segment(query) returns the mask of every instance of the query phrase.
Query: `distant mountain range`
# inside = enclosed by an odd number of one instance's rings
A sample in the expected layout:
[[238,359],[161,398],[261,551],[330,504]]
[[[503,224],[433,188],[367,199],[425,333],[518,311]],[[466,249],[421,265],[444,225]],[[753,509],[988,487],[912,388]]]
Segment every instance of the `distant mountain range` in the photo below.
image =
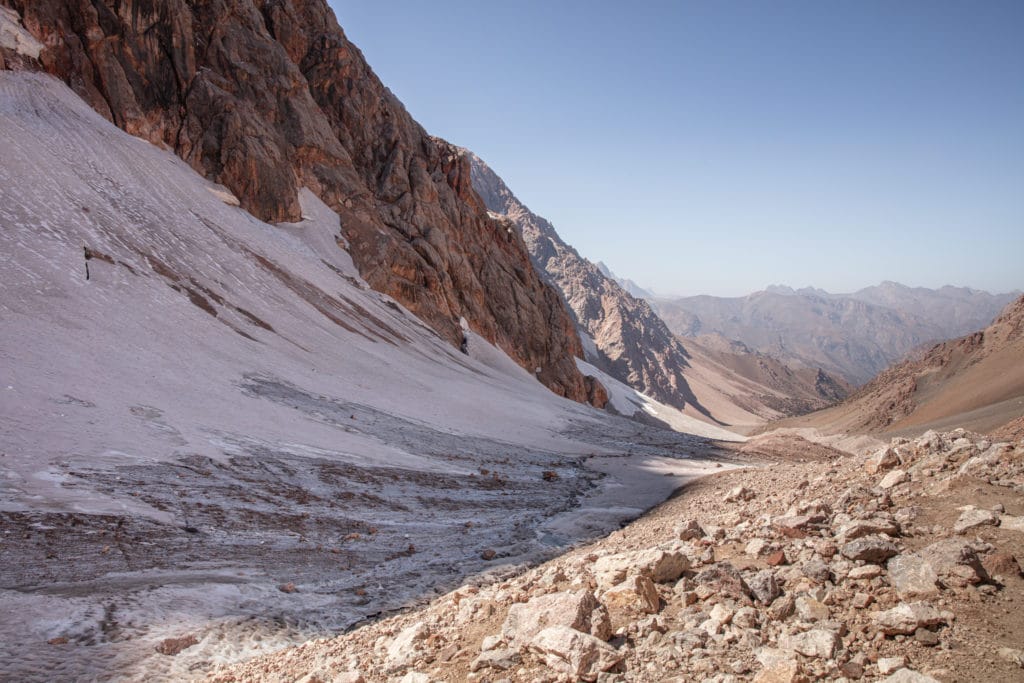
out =
[[890,367],[838,406],[809,415],[782,422],[781,426],[810,426],[830,431],[918,434],[927,429],[941,430],[962,427],[985,433],[1014,422],[1020,423],[1024,403],[1024,296],[1008,305],[990,325],[962,337],[935,345],[922,355]]
[[651,294],[631,281],[616,277],[603,263],[591,263],[560,238],[551,223],[521,203],[495,172],[473,153],[466,151],[470,159],[473,186],[492,213],[509,218],[523,238],[536,268],[559,290],[577,323],[588,361],[615,379],[693,417],[730,425],[748,425],[820,408],[845,397],[850,387],[842,380],[813,368],[791,368],[779,361],[740,344],[709,338],[682,341],[658,315],[644,297]]
[[893,363],[929,344],[959,336],[983,327],[1019,293],[993,294],[968,288],[946,286],[939,289],[913,288],[893,282],[885,282],[848,294],[834,294],[815,288],[794,289],[777,285],[744,297],[699,296],[651,299],[651,304],[674,332],[685,337],[715,334],[741,342],[753,349],[773,356],[787,363],[834,372],[855,385],[863,384]]

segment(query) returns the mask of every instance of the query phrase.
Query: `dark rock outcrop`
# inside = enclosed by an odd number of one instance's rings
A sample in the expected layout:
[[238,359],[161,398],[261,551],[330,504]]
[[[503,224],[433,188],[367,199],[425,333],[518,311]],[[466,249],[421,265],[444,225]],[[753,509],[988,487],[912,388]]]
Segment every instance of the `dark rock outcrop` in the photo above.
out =
[[0,0],[0,5],[18,11],[28,32],[44,45],[37,61],[0,47],[3,68],[40,68],[62,79],[102,115],[130,133],[173,150],[201,174],[228,187],[248,211],[268,223],[299,220],[298,189],[308,187],[338,213],[355,262],[369,285],[396,298],[454,345],[460,341],[459,317],[465,317],[475,331],[501,347],[529,371],[540,368],[539,378],[555,392],[581,402],[588,392],[572,358],[583,353],[572,322],[556,293],[539,278],[521,239],[509,239],[504,224],[491,218],[471,186],[469,161],[457,148],[426,133],[376,77],[357,48],[349,42],[324,0]]

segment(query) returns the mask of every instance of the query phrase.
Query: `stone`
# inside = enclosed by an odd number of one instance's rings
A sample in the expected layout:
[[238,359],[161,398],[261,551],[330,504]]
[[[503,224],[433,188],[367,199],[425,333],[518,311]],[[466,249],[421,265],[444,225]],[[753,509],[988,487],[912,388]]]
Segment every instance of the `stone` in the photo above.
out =
[[688,558],[680,550],[667,550],[660,548],[651,548],[601,557],[593,563],[593,572],[600,586],[608,588],[624,581],[629,574],[635,573],[645,576],[658,583],[673,581],[679,578],[690,565]]
[[902,603],[891,609],[873,614],[872,618],[877,628],[886,635],[907,635],[914,634],[919,627],[930,627],[949,623],[951,616],[947,613],[941,612],[923,602],[915,602],[913,603]]
[[932,566],[918,554],[907,554],[894,556],[888,563],[889,580],[901,599],[913,597],[928,597],[939,593],[938,576]]
[[819,525],[811,515],[789,515],[775,518],[772,523],[774,527],[783,535],[792,538],[802,538],[807,536],[809,530]]
[[682,541],[702,539],[705,534],[699,523],[693,519],[689,519],[683,521],[675,527],[674,531],[675,537]]
[[623,612],[637,612],[651,614],[656,613],[660,606],[660,599],[656,588],[650,577],[639,575],[633,575],[623,582],[602,593],[601,601],[608,610]]
[[750,590],[740,573],[730,564],[726,562],[720,562],[712,566],[704,569],[694,577],[694,583],[700,588],[706,588],[719,597],[728,597],[748,604],[751,596]]
[[876,664],[881,675],[888,675],[907,666],[907,660],[905,656],[898,656],[896,657],[883,657],[878,659]]
[[388,670],[396,670],[409,665],[414,662],[419,655],[424,640],[431,634],[425,622],[417,622],[402,630],[391,642],[387,647],[386,664]]
[[765,560],[768,565],[773,567],[785,565],[789,564],[789,561],[784,551],[785,550],[778,550],[769,554]]
[[510,649],[494,649],[483,652],[475,659],[471,662],[470,671],[475,672],[488,668],[502,670],[507,670],[515,666],[521,662],[521,658],[518,652]]
[[1000,523],[999,525],[1001,530],[1006,530],[1020,532],[1024,533],[1024,516],[1016,516],[1004,514],[1000,516]]
[[938,645],[940,641],[938,634],[933,631],[923,627],[919,627],[915,632],[914,637],[916,642],[928,647],[933,647]]
[[838,668],[841,674],[848,679],[857,680],[864,676],[864,667],[858,662],[852,660],[840,664]]
[[830,659],[834,657],[840,646],[841,642],[839,635],[833,631],[822,629],[813,629],[806,632],[795,634],[785,634],[778,639],[780,649],[790,650],[811,658]]
[[1024,667],[1024,651],[1015,648],[1001,647],[998,651],[1000,658],[1023,669]]
[[965,510],[961,514],[954,524],[953,529],[956,534],[965,534],[970,531],[982,526],[995,526],[999,524],[999,515],[993,511],[974,508]]
[[725,502],[734,502],[745,501],[753,499],[756,495],[751,490],[743,486],[739,486],[732,489],[725,497]]
[[866,520],[858,520],[847,523],[841,526],[836,534],[839,539],[844,542],[851,541],[866,536],[870,536],[884,534],[890,536],[894,536],[898,535],[899,530],[897,525],[892,521],[881,518],[874,518]]
[[851,601],[852,606],[857,609],[864,609],[871,605],[874,601],[874,596],[869,593],[857,592],[854,595]]
[[890,580],[901,598],[920,596],[925,597],[936,595],[942,586],[951,587],[961,587],[983,583],[990,578],[975,550],[969,545],[958,539],[944,539],[912,553],[906,553],[892,558],[887,565]]
[[879,489],[887,490],[892,488],[909,480],[909,476],[907,472],[903,470],[898,469],[890,472],[881,479],[877,485]]
[[753,597],[763,605],[769,605],[781,594],[781,590],[778,585],[773,571],[767,569],[760,571],[747,582],[748,588]]
[[989,555],[982,561],[982,565],[986,571],[990,576],[998,576],[1004,579],[1013,578],[1020,578],[1022,574],[1021,568],[1016,557],[1010,553],[1000,552],[996,552]]
[[792,658],[786,660],[774,662],[757,672],[753,679],[753,683],[802,683],[808,680],[802,673],[800,664],[796,659]]
[[433,683],[431,677],[427,674],[420,672],[408,672],[398,680],[398,683]]
[[499,648],[505,641],[503,637],[499,635],[490,635],[483,638],[481,642],[480,650],[483,652]]
[[895,673],[882,680],[881,683],[940,683],[934,678],[905,668],[899,670]]
[[816,558],[804,563],[800,568],[803,575],[819,583],[825,583],[831,580],[832,576],[828,564],[821,560]]
[[876,564],[867,564],[851,569],[847,576],[852,580],[867,580],[875,578],[881,575],[883,568]]
[[769,607],[768,612],[773,621],[783,621],[793,614],[795,610],[795,599],[790,595],[784,595],[774,601]]
[[576,680],[589,681],[596,681],[599,673],[612,669],[622,660],[622,656],[608,644],[594,637],[564,626],[554,626],[542,630],[533,637],[529,645],[530,649],[543,657],[546,665],[557,672],[564,673]]
[[535,597],[524,603],[515,603],[510,607],[501,632],[503,640],[513,646],[523,646],[531,640],[535,634],[548,627],[563,626],[606,640],[610,637],[610,626],[605,608],[590,591],[583,590],[575,592],[557,592]]
[[768,541],[760,538],[754,538],[745,547],[745,553],[755,557],[760,556],[769,546]]
[[756,656],[758,663],[763,667],[752,680],[759,683],[805,683],[808,679],[803,673],[800,663],[791,651],[783,650],[778,648],[762,647],[757,651]]
[[868,474],[874,475],[884,471],[890,470],[900,465],[900,460],[896,452],[891,447],[885,447],[876,452],[865,461],[865,469]]
[[752,607],[743,607],[736,611],[732,618],[732,623],[740,628],[751,629],[757,628],[760,624],[760,612],[756,609]]
[[797,615],[801,620],[810,622],[827,620],[830,615],[829,608],[819,601],[807,596],[798,596],[795,601],[795,607]]
[[854,561],[861,561],[875,564],[883,562],[900,553],[898,546],[887,537],[883,536],[866,536],[849,542],[843,545],[840,552],[845,557]]

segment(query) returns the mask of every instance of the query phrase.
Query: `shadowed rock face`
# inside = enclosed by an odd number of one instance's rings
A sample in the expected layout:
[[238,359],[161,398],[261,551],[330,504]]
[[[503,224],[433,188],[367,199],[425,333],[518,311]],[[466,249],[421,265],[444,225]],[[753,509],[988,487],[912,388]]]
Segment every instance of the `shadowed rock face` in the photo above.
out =
[[[541,368],[539,378],[556,393],[583,402],[588,391],[572,359],[583,352],[572,322],[556,293],[534,271],[521,238],[509,239],[504,224],[491,218],[471,186],[469,162],[457,147],[427,134],[376,77],[357,48],[349,42],[324,0],[31,0],[0,0],[21,15],[26,29],[44,45],[36,66],[63,79],[96,110],[127,132],[172,149],[200,173],[230,188],[246,209],[262,220],[279,222],[299,220],[298,190],[306,185],[338,213],[354,260],[369,285],[394,297],[452,343],[460,341],[459,316],[464,316],[476,332],[499,345],[527,369]],[[35,61],[0,47],[2,68],[32,68]]]

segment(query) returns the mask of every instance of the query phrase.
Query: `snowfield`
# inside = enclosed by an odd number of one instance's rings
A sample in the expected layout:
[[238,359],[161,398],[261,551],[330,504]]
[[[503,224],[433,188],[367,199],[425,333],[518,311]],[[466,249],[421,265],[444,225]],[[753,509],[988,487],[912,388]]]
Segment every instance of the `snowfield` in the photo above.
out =
[[[305,191],[303,223],[275,226],[259,222],[175,156],[116,129],[59,82],[46,76],[1,72],[0,85],[0,680],[151,680],[197,678],[218,665],[341,629],[448,589],[474,576],[545,558],[579,541],[608,531],[665,498],[672,489],[715,466],[716,450],[704,439],[646,426],[555,397],[502,352],[471,333],[468,356],[451,347],[390,298],[368,289],[343,248],[338,216]],[[196,643],[175,656],[156,651],[164,639],[192,636]]]

